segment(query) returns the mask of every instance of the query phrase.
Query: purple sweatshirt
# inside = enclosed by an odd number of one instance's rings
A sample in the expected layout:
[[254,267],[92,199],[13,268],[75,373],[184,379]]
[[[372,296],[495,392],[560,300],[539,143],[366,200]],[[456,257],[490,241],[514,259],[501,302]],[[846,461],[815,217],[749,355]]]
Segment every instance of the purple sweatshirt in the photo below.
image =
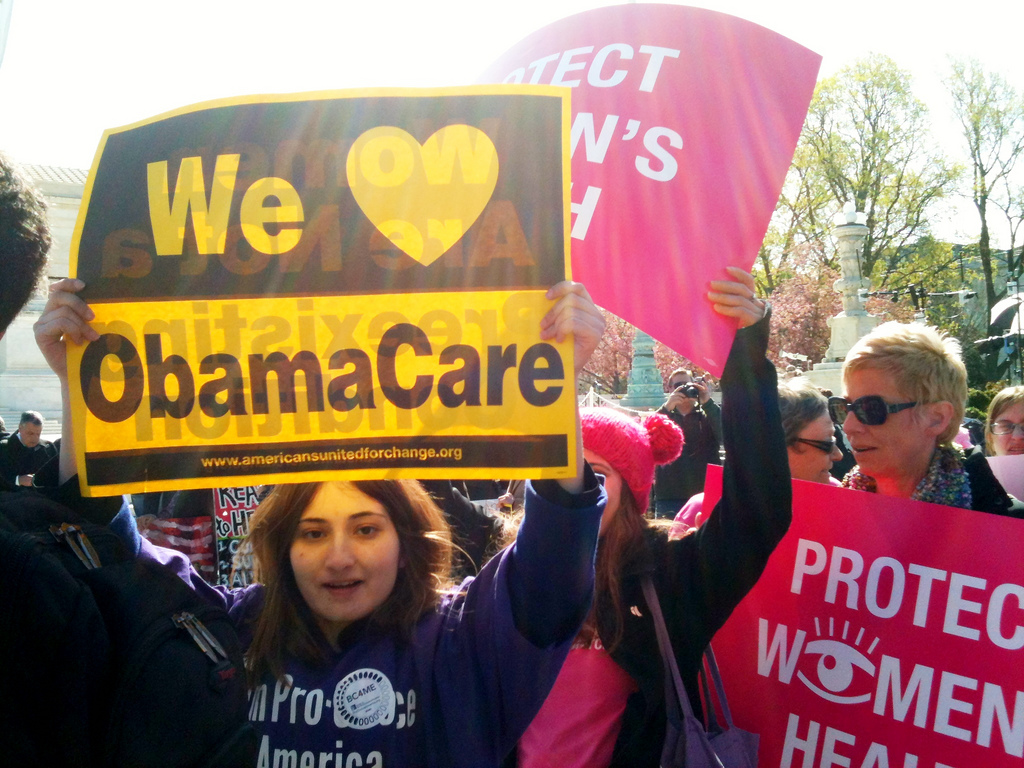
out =
[[[588,466],[585,491],[572,497],[551,480],[527,489],[525,517],[514,546],[500,554],[415,625],[411,643],[360,621],[346,630],[328,667],[312,669],[295,659],[286,662],[287,685],[269,678],[251,692],[249,717],[260,735],[259,768],[412,768],[422,766],[481,768],[499,765],[537,713],[552,686],[591,601],[596,544],[605,495]],[[261,584],[234,590],[206,585],[181,554],[143,541],[140,556],[166,563],[203,598],[228,610],[245,645],[249,640],[247,625],[261,607]]]

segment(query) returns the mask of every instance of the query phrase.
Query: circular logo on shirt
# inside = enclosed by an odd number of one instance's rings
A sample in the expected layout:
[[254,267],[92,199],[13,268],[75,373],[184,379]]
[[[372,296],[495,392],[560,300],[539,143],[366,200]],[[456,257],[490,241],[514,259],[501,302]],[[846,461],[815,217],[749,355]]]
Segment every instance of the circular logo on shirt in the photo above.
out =
[[378,670],[364,668],[351,673],[338,682],[333,695],[334,715],[335,724],[340,728],[346,727],[361,730],[367,729],[377,725],[389,725],[393,722],[396,706],[396,699],[392,685],[386,676]]

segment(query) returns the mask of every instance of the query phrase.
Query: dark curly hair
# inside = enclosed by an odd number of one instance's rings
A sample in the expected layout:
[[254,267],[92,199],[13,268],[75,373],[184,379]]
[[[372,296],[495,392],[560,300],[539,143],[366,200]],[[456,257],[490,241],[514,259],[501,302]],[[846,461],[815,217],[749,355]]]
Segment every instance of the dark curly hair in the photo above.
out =
[[46,213],[46,204],[42,197],[26,180],[7,156],[0,152],[0,270],[4,274],[0,284],[0,336],[3,333],[31,296],[45,268],[51,239]]

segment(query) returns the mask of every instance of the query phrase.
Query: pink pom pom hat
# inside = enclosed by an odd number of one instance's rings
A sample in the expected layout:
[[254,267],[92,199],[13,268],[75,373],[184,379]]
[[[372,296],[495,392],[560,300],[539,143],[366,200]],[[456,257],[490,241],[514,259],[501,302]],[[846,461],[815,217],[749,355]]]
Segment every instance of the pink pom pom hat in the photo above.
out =
[[676,424],[662,414],[652,413],[638,420],[609,408],[582,408],[581,415],[584,448],[600,456],[619,473],[632,494],[640,515],[646,512],[655,474],[655,466],[669,463],[680,456],[684,442],[682,432]]

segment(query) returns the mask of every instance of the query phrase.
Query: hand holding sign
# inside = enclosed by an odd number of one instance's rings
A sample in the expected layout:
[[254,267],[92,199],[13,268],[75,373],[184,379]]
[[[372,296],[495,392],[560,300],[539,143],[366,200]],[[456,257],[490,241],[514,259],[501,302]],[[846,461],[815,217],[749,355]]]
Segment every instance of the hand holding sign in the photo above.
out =
[[547,294],[547,298],[558,300],[541,321],[541,338],[562,342],[571,333],[574,340],[574,373],[577,378],[599,343],[604,331],[605,321],[586,289],[580,282],[564,281],[552,287]]
[[763,318],[766,311],[766,302],[756,297],[754,278],[750,273],[735,267],[726,267],[726,270],[737,280],[725,281],[711,281],[709,285],[711,289],[707,294],[713,305],[714,311],[721,315],[736,318],[738,328],[749,327]]
[[81,280],[66,277],[50,286],[48,299],[42,314],[33,327],[36,343],[50,367],[61,381],[62,389],[67,383],[67,355],[65,339],[80,344],[98,339],[98,333],[87,324],[94,317],[94,313],[76,293],[86,287]]
[[49,296],[43,312],[33,327],[36,343],[48,364],[60,381],[63,404],[62,425],[59,464],[59,481],[61,485],[77,473],[77,461],[73,439],[69,398],[67,359],[67,341],[78,345],[97,340],[100,335],[88,324],[96,315],[85,302],[75,294],[86,286],[80,279],[66,278],[53,284],[49,290]]
[[[556,303],[541,320],[541,338],[561,343],[571,334],[574,342],[574,383],[578,378],[580,373],[599,343],[605,327],[604,318],[594,303],[585,287],[579,282],[563,281],[552,287],[546,294],[547,299],[557,299]],[[576,433],[576,477],[558,481],[569,493],[577,493],[583,488],[583,457],[582,434],[578,402],[574,397]]]

